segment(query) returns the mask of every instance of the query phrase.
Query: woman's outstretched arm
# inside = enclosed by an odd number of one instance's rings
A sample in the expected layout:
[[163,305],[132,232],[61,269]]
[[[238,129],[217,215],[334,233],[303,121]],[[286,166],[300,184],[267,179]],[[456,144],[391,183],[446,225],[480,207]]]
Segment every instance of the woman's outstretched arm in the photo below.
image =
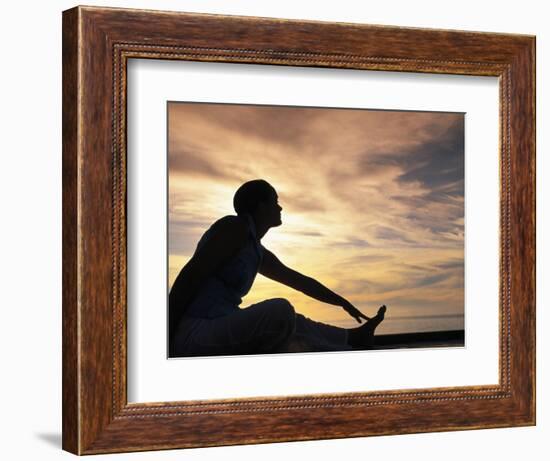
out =
[[352,305],[349,301],[331,290],[318,281],[311,277],[302,274],[286,266],[270,251],[264,248],[264,255],[259,272],[266,277],[299,291],[310,297],[325,303],[333,305],[340,306],[360,323],[362,319],[369,320],[369,318]]

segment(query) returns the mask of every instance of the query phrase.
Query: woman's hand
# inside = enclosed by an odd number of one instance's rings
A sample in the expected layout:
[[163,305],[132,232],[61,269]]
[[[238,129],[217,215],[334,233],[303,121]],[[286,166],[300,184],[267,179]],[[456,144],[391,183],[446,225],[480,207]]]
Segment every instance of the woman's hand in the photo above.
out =
[[356,319],[358,323],[361,323],[361,318],[365,320],[369,320],[370,318],[362,313],[350,303],[346,301],[342,306],[343,309],[349,314]]

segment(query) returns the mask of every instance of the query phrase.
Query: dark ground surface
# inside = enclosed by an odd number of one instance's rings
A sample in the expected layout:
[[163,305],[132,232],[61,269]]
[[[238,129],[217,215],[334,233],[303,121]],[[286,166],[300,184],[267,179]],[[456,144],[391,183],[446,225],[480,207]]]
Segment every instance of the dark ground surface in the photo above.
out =
[[464,330],[454,330],[450,331],[426,332],[415,333],[381,335],[375,336],[374,349],[420,348],[429,347],[464,347]]

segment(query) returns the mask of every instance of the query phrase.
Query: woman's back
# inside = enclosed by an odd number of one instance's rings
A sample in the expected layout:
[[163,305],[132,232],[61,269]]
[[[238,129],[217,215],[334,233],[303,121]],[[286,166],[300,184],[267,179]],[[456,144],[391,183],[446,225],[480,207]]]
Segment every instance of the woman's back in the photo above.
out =
[[[200,318],[214,318],[225,315],[238,308],[244,296],[249,292],[259,268],[263,250],[256,237],[256,231],[253,219],[248,213],[242,217],[234,216],[226,216],[215,222],[203,235],[197,245],[193,258],[200,257],[201,251],[211,238],[215,232],[219,232],[220,224],[224,221],[240,220],[244,219],[248,228],[246,240],[243,246],[239,249],[235,253],[200,284],[195,295],[187,306],[178,306],[184,309],[184,314],[189,317]],[[178,290],[175,285],[172,290]]]

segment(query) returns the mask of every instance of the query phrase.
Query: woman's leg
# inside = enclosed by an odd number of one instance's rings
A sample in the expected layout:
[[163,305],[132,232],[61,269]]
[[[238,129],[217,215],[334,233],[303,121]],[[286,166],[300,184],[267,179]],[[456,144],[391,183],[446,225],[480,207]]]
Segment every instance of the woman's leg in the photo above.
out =
[[386,307],[382,306],[376,315],[360,327],[349,329],[342,328],[315,321],[295,312],[293,306],[284,298],[274,298],[255,304],[243,309],[237,309],[234,313],[214,319],[202,319],[188,341],[184,349],[177,352],[177,356],[200,356],[223,355],[256,354],[256,353],[333,351],[371,348],[374,341],[374,331],[384,318]]
[[280,298],[274,298],[255,304],[243,309],[236,309],[234,313],[214,319],[204,319],[190,337],[184,350],[180,350],[178,355],[186,356],[235,355],[244,354],[267,353],[272,352],[281,346],[294,333],[296,315],[292,306],[287,300]]
[[348,350],[352,349],[348,342],[348,330],[346,329],[313,320],[301,314],[296,314],[296,325],[294,333],[283,346],[276,352],[306,352],[335,351]]
[[301,314],[296,314],[296,325],[295,332],[278,352],[307,352],[330,351],[341,351],[357,349],[367,349],[371,348],[374,342],[374,333],[378,325],[382,322],[386,310],[386,306],[382,306],[379,310],[377,315],[369,320],[360,327],[348,329],[338,327],[309,319]]

